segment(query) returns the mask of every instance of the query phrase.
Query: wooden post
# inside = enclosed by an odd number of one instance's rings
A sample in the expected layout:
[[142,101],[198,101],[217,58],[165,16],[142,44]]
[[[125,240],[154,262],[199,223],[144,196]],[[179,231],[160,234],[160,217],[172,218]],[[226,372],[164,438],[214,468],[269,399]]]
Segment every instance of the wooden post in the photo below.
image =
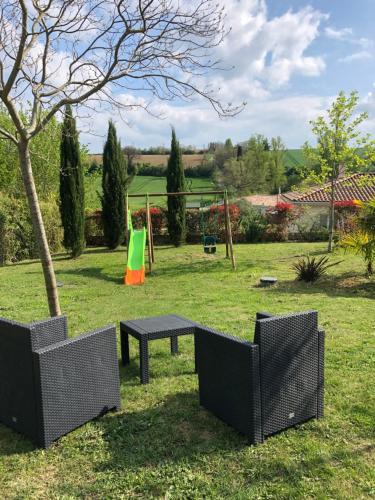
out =
[[128,198],[128,194],[126,194],[125,207],[125,241],[127,257],[128,259],[128,254],[129,248],[128,250],[129,242],[129,236],[128,217],[129,203]]
[[232,268],[235,270],[236,269],[236,265],[233,247],[232,234],[231,229],[230,216],[228,200],[227,192],[225,195],[225,206],[226,216],[228,223],[228,238],[229,242],[230,254],[232,264]]
[[150,213],[150,233],[151,251],[152,263],[155,263],[154,250],[154,244],[153,233],[152,218]]
[[228,202],[227,198],[227,194],[225,191],[224,200],[224,205],[225,225],[225,233],[226,253],[226,258],[229,259],[229,220],[228,216],[229,212],[227,209]]
[[151,239],[150,217],[149,204],[149,198],[147,193],[146,198],[146,211],[147,231],[147,239],[148,255],[149,273],[153,272],[152,271],[152,255],[151,244],[152,246]]

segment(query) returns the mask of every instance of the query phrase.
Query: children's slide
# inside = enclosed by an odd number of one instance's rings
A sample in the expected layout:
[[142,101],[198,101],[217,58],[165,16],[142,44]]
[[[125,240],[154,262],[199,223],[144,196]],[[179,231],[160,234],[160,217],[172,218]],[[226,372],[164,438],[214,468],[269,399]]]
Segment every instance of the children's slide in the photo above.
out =
[[139,230],[135,230],[131,229],[130,233],[128,253],[128,259],[126,273],[124,281],[126,285],[138,285],[144,283],[145,275],[145,257],[144,259],[146,242],[146,228]]

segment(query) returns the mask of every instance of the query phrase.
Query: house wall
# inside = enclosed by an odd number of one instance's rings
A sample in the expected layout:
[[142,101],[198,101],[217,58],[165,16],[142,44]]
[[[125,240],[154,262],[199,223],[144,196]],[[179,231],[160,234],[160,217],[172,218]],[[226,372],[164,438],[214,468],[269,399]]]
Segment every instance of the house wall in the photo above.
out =
[[296,208],[300,208],[302,212],[299,218],[289,225],[288,230],[289,234],[297,236],[303,232],[303,233],[320,231],[329,228],[329,204],[303,204],[295,204]]

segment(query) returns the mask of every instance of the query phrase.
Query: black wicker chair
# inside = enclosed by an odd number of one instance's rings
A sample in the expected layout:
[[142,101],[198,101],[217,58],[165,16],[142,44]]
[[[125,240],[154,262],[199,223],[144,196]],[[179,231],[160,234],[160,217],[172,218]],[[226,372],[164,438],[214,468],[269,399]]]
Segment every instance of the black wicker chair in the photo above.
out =
[[62,316],[26,325],[0,318],[0,422],[27,436],[42,447],[48,447],[54,440],[111,409],[120,409],[119,374],[115,327],[111,326],[96,330],[71,339],[67,339],[67,319]]
[[196,327],[196,354],[199,383],[200,404],[249,438],[249,442],[253,444],[262,442],[265,437],[312,418],[319,418],[323,416],[324,350],[324,332],[318,329],[317,311],[310,311],[284,316],[272,316],[266,313],[257,313],[254,342],[253,343],[200,326]]

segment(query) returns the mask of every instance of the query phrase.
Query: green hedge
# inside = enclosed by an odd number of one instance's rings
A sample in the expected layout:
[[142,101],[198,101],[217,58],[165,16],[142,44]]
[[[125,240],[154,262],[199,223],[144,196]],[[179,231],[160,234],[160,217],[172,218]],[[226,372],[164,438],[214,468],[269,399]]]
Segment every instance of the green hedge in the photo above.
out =
[[[0,193],[0,266],[10,262],[16,262],[27,259],[38,258],[39,254],[37,245],[32,226],[28,208],[25,201],[21,201]],[[51,252],[56,253],[62,249],[62,231],[58,207],[55,199],[47,202],[41,202],[41,208],[43,216],[47,238],[49,242]]]

